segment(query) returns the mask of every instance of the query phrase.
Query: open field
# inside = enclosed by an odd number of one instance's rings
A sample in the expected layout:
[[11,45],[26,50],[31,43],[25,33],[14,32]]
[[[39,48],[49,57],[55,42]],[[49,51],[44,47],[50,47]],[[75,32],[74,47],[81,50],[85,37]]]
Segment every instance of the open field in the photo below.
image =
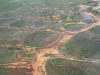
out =
[[30,72],[34,71],[32,69],[24,68],[9,68],[1,67],[0,65],[0,74],[3,75],[32,75],[32,73]]
[[85,32],[80,33],[76,35],[67,42],[65,42],[64,46],[60,49],[65,52],[63,52],[65,55],[70,54],[68,55],[73,55],[77,57],[81,57],[92,58],[100,58],[100,50],[99,52],[100,48],[99,46],[100,44],[100,37],[99,32],[100,34],[99,30],[100,32],[100,26],[98,26],[94,28]]
[[3,63],[1,64],[5,63],[9,63],[16,62],[17,61],[16,56],[16,52],[17,48],[10,48],[0,47],[0,58],[3,58],[1,59],[0,60],[0,64]]
[[[93,0],[0,0],[0,75],[100,75],[100,25],[99,27],[100,21],[99,17],[100,19],[99,9],[95,7],[97,7],[98,2],[95,4],[95,2],[90,2]],[[99,10],[93,10],[94,7]],[[90,4],[92,3],[93,5]]]
[[8,26],[3,26],[5,27],[1,26],[0,29],[0,45],[8,44],[15,45],[18,43],[21,43],[26,36],[30,34],[28,32],[22,31],[17,28],[12,28],[14,27],[10,28],[10,26],[8,29]]
[[77,31],[90,25],[86,24],[69,24],[63,27],[65,28],[65,29],[69,31]]
[[90,31],[100,36],[100,26],[96,26],[96,27],[91,29]]
[[29,46],[38,47],[36,48],[41,47],[39,48],[47,47],[52,44],[56,41],[59,40],[60,36],[61,38],[61,34],[53,32],[43,31],[39,31],[35,32],[24,39],[24,44]]
[[56,58],[54,59],[48,60],[48,62],[47,62],[45,67],[46,69],[46,74],[49,75],[93,75],[91,74],[99,75],[100,73],[99,68],[100,70],[100,64],[96,64],[84,62],[73,61],[60,58]]
[[0,47],[0,52],[1,50],[0,54],[0,58],[3,58],[1,59],[0,60],[0,64],[12,63],[20,61],[28,61],[26,62],[34,61],[36,57],[34,52],[30,51],[31,52],[23,51],[21,48],[17,47]]

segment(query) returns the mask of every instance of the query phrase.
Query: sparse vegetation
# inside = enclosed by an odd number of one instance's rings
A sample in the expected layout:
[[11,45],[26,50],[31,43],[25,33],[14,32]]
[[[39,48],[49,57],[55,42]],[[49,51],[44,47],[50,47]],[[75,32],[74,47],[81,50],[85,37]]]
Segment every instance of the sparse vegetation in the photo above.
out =
[[47,62],[45,68],[46,66],[46,71],[47,75],[93,75],[91,74],[99,75],[100,73],[99,71],[98,71],[100,67],[96,64],[95,64],[84,62],[72,61],[60,58],[54,58],[56,59],[52,59]]
[[[100,75],[100,65],[99,61],[100,57],[100,26],[95,27],[90,30],[86,30],[90,27],[95,26],[95,24],[98,24],[100,13],[98,12],[100,12],[96,6],[97,6],[99,2],[97,2],[90,0],[0,0],[0,75],[39,75],[43,74],[50,75]],[[81,33],[77,34],[77,30]],[[84,32],[81,32],[81,29],[80,31],[81,28]],[[69,37],[73,36],[71,39]]]
[[25,44],[29,46],[38,47],[46,47],[50,45],[58,39],[59,39],[60,35],[57,33],[45,31],[38,31],[36,32],[35,32],[27,37],[25,38],[24,43]]
[[0,58],[3,58],[1,59],[0,60],[0,64],[3,63],[7,63],[14,62],[18,61],[16,59],[16,50],[18,49],[14,48],[10,48],[0,47]]
[[20,50],[18,54],[20,55],[23,60],[24,58],[24,61],[30,61],[28,62],[32,61],[35,61],[36,60],[36,56],[35,52],[31,52],[34,50],[30,51],[26,51]]
[[49,53],[47,53],[46,55],[45,53],[45,57],[50,57],[48,56],[52,57],[55,57],[55,54]]
[[1,50],[0,54],[0,58],[3,58],[1,59],[0,60],[0,64],[7,63],[11,63],[19,61],[29,61],[27,62],[34,61],[36,58],[35,53],[31,51],[27,52],[28,51],[23,51],[22,48],[18,47],[0,47],[0,52]]
[[96,27],[90,30],[92,32],[100,36],[99,33],[100,35],[100,26],[96,26]]
[[9,68],[1,67],[0,65],[0,74],[3,75],[30,75],[28,74],[27,73],[27,72],[31,72],[33,70],[26,68]]
[[15,22],[10,25],[12,26],[19,27],[23,27],[28,24],[24,21],[22,20],[19,21]]
[[74,55],[79,57],[94,58],[100,58],[100,50],[99,52],[100,48],[99,46],[100,42],[100,35],[98,34],[99,32],[98,33],[100,26],[95,28],[94,28],[88,31],[80,33],[76,35],[70,40],[63,45],[65,46],[62,46],[61,50],[65,52],[63,52],[65,56],[67,54]]
[[69,24],[63,27],[65,28],[65,29],[69,31],[77,31],[90,25],[84,24]]

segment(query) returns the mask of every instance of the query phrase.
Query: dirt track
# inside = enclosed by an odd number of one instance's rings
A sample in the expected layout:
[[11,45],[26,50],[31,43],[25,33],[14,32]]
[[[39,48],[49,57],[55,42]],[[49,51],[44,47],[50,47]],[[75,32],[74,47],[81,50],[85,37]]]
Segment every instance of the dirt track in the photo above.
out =
[[[33,75],[46,75],[45,65],[47,60],[52,58],[49,56],[44,56],[49,53],[49,54],[53,54],[57,56],[55,57],[64,58],[70,60],[80,61],[85,62],[96,62],[96,63],[100,61],[94,60],[93,61],[87,60],[83,60],[77,59],[70,57],[65,57],[62,55],[60,55],[60,54],[57,48],[58,48],[58,46],[66,41],[67,41],[73,36],[81,32],[83,32],[95,27],[98,25],[100,25],[100,22],[99,17],[98,19],[96,16],[97,22],[92,24],[89,26],[78,31],[72,32],[64,30],[63,34],[64,32],[64,34],[62,38],[61,37],[61,41],[60,39],[59,42],[52,46],[51,47],[39,50],[36,55],[38,56],[36,56],[37,58],[36,62],[32,63],[32,66],[34,70],[33,73]],[[1,46],[12,47],[12,45],[0,45]],[[17,64],[19,64],[18,62]],[[16,66],[16,63],[15,64]]]
[[[69,40],[72,36],[77,34],[81,32],[83,32],[95,27],[100,24],[100,22],[99,18],[94,16],[97,20],[97,22],[92,24],[88,27],[87,27],[75,32],[71,35],[71,32],[67,32],[66,30],[65,34],[59,42],[55,45],[49,48],[41,49],[40,52],[37,53],[37,61],[34,63],[33,64],[34,71],[33,75],[46,75],[45,66],[46,61],[52,57],[47,56],[49,57],[47,57],[44,55],[48,53],[58,55],[58,57],[61,56],[57,48],[61,43],[65,43],[64,42]],[[68,57],[65,59],[72,60],[80,61],[87,62],[94,62],[97,60],[91,61],[85,60],[81,60],[69,57]],[[64,56],[64,58],[65,58],[65,57]]]

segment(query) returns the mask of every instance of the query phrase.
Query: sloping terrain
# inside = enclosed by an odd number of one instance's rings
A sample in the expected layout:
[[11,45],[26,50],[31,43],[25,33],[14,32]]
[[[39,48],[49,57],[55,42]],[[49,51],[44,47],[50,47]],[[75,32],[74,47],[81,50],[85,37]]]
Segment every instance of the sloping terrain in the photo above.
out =
[[0,64],[3,63],[7,63],[16,62],[16,51],[15,53],[16,49],[14,48],[10,48],[0,47],[0,58],[3,58],[1,59],[0,60]]
[[1,59],[0,60],[0,64],[13,63],[21,61],[34,61],[35,59],[35,53],[33,51],[27,52],[29,51],[23,51],[21,48],[17,47],[12,47],[14,46],[10,47],[8,47],[4,46],[6,47],[0,46],[0,58],[3,58]]
[[46,69],[47,75],[94,75],[95,74],[96,75],[100,75],[100,70],[99,72],[100,66],[99,64],[88,63],[86,62],[73,61],[60,58],[54,58],[56,59],[52,59],[47,62],[45,68],[46,66]]
[[[93,0],[40,0],[0,0],[0,75],[100,75],[100,26],[96,25],[100,24],[99,15],[100,14],[95,11],[90,11],[90,10],[86,8],[88,7],[92,8],[92,5],[87,4]],[[85,59],[80,59],[83,58]]]
[[65,28],[65,29],[69,31],[77,31],[90,25],[86,24],[69,24],[63,27]]
[[29,46],[38,47],[48,47],[48,46],[53,44],[55,42],[60,39],[61,35],[58,33],[45,31],[37,31],[28,36],[24,39],[24,44]]
[[24,38],[28,35],[29,35],[29,33],[22,30],[19,30],[19,28],[10,27],[6,26],[1,26],[0,29],[0,45],[11,44],[11,45],[15,45],[22,42]]
[[24,68],[17,68],[13,69],[15,68],[10,68],[0,67],[0,74],[3,75],[33,75],[29,72],[32,72],[32,69]]
[[79,57],[94,58],[100,58],[100,26],[98,26],[94,28],[84,32],[80,33],[76,35],[67,42],[64,44],[64,48],[62,47],[63,48],[62,50],[62,52],[63,50],[65,55],[69,54],[70,55],[74,55]]

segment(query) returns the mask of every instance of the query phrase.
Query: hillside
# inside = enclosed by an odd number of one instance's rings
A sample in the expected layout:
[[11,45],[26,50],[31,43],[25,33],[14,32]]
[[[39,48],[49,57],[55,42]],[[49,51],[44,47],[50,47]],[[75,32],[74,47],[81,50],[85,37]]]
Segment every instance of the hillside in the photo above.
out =
[[0,0],[0,75],[100,75],[100,6],[100,1],[98,0]]
[[56,59],[52,59],[48,61],[45,67],[46,67],[46,69],[47,75],[95,75],[93,74],[97,75],[100,75],[100,70],[99,72],[100,66],[100,65],[91,63],[83,62],[73,61],[60,58],[54,58]]
[[84,32],[78,34],[71,38],[69,41],[65,42],[65,43],[61,49],[61,52],[65,54],[63,55],[68,55],[66,54],[73,55],[79,57],[94,58],[100,58],[100,26],[98,26],[94,28]]

